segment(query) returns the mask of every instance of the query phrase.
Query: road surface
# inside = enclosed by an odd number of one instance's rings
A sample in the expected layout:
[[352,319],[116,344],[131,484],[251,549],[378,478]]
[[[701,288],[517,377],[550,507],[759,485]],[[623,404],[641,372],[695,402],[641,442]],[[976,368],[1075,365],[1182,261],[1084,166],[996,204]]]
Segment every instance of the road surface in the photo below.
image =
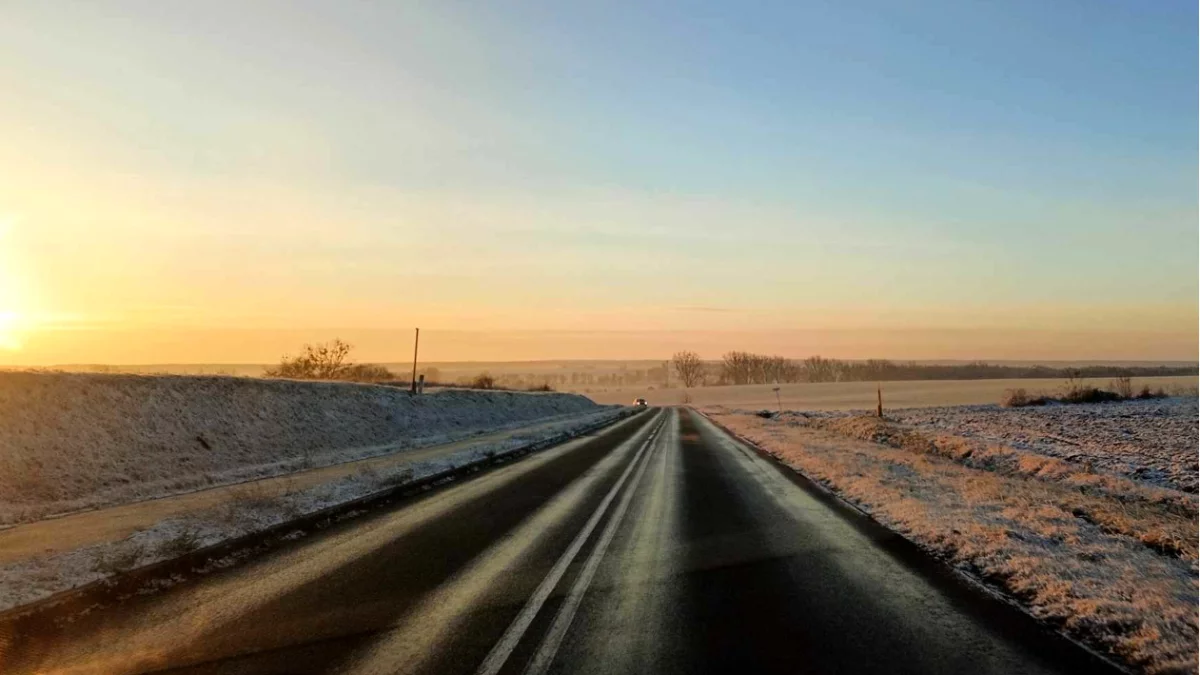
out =
[[310,538],[245,564],[89,614],[67,625],[0,631],[0,671],[7,673],[529,673],[1031,673],[1098,672],[1096,664],[1080,651],[1044,635],[940,573],[879,527],[849,515],[690,410],[652,410],[597,436],[560,446]]

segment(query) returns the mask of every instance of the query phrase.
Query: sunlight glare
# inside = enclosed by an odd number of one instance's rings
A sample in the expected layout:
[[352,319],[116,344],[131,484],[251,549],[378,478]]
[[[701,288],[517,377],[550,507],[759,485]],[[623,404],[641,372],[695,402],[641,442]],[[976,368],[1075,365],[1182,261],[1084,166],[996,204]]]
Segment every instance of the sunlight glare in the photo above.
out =
[[15,351],[21,348],[20,331],[22,324],[22,316],[16,309],[20,300],[19,286],[11,256],[6,243],[16,224],[16,217],[12,215],[0,216],[0,350]]
[[0,349],[14,351],[20,349],[21,345],[17,332],[20,317],[16,312],[8,311],[0,311]]

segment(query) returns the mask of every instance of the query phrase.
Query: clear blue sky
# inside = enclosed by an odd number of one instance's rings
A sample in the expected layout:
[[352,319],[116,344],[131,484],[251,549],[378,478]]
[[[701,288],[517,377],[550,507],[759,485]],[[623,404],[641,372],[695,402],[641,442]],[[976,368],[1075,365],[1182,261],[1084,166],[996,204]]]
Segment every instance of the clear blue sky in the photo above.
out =
[[[672,331],[699,336],[734,330],[756,334],[756,344],[792,355],[1051,358],[1195,358],[1197,309],[1197,6],[1181,2],[695,2],[431,3],[295,2],[166,2],[18,3],[0,9],[0,134],[13,141],[0,154],[0,217],[6,218],[0,298],[22,334],[0,361],[147,360],[144,349],[87,351],[121,331],[305,328],[314,332],[401,329],[416,324],[450,330]],[[802,329],[895,331],[870,354],[794,335]],[[238,352],[239,339],[205,340],[208,350],[155,353],[159,360],[257,360],[263,354]],[[962,330],[953,345],[924,348],[905,334]],[[651,357],[634,338],[606,344],[630,357]],[[999,327],[1017,332],[1004,349],[982,338]],[[463,348],[445,358],[497,357]],[[580,346],[578,357],[618,355]]]

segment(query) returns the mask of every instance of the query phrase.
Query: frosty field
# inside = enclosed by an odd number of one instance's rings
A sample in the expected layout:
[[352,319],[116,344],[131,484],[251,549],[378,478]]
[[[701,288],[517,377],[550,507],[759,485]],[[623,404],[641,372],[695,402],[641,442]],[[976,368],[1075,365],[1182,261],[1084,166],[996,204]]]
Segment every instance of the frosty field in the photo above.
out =
[[[885,409],[998,403],[1007,389],[1023,388],[1030,392],[1056,392],[1064,386],[1060,379],[999,379],[995,380],[931,381],[897,381],[881,383]],[[582,393],[597,403],[608,404],[629,404],[634,398],[645,397],[651,405],[677,405],[685,402],[685,392],[695,406],[724,405],[733,407],[775,409],[779,407],[773,385],[701,386],[689,390],[634,387],[589,390]],[[779,396],[783,409],[830,410],[874,409],[876,404],[876,382],[842,382],[838,383],[796,383],[779,385]],[[1167,390],[1195,389],[1198,379],[1195,375],[1174,377],[1134,378],[1134,387],[1162,387]],[[1110,382],[1107,378],[1084,380],[1087,384],[1103,388]]]
[[1000,444],[1089,466],[1098,471],[1115,473],[1152,485],[1197,493],[1197,440],[1198,402],[1194,397],[1177,397],[1169,399],[1098,404],[1052,406],[1016,409],[982,406],[897,410],[888,415],[898,422],[926,432],[953,434],[991,444]]

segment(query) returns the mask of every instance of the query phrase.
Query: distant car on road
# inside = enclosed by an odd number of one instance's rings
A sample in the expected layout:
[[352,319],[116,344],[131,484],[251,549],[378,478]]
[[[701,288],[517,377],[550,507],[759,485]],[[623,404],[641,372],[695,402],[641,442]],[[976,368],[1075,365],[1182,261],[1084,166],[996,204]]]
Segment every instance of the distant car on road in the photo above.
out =
[[633,403],[633,406],[637,407],[644,408],[648,406],[646,399],[642,398],[636,398]]

